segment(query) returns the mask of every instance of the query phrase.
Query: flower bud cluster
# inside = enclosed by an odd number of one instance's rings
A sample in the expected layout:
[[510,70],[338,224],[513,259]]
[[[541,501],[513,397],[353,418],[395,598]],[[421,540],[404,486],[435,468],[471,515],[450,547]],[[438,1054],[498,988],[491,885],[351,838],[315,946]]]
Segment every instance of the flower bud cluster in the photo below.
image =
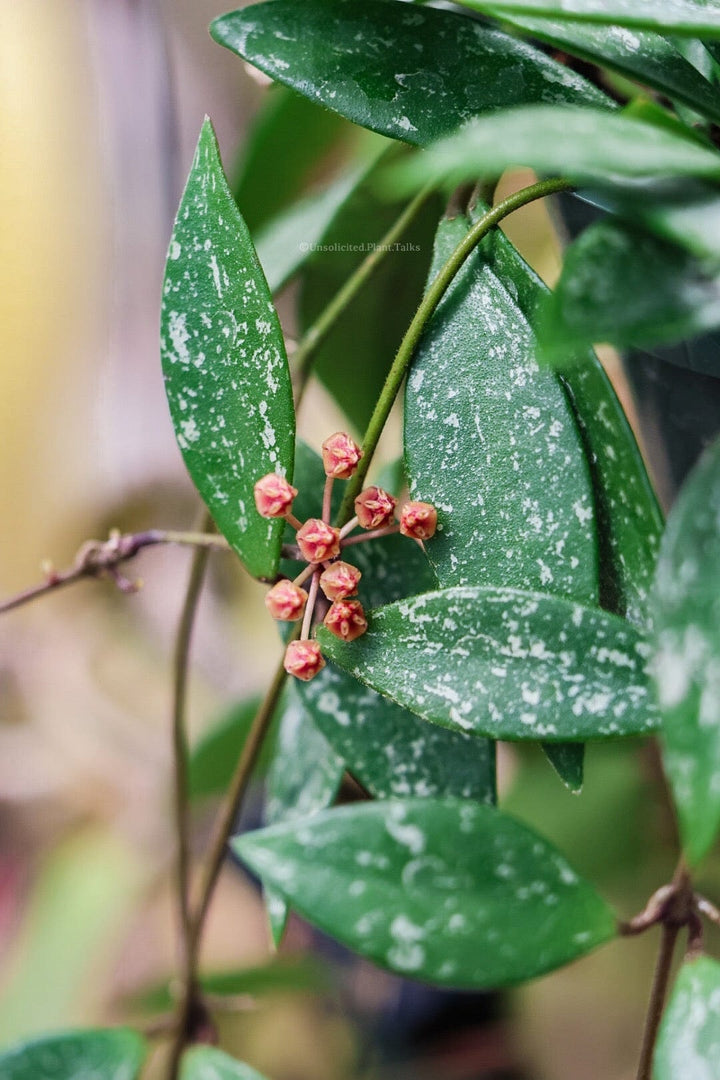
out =
[[[297,491],[284,477],[271,473],[258,480],[253,490],[258,513],[265,518],[285,518],[296,531],[297,550],[307,565],[295,581],[282,578],[268,592],[264,601],[273,618],[282,621],[303,621],[300,639],[291,641],[286,650],[284,666],[288,673],[305,682],[313,678],[326,666],[319,643],[310,637],[315,601],[319,590],[331,603],[323,622],[328,630],[343,641],[352,642],[365,633],[368,625],[362,603],[356,598],[361,577],[360,569],[340,558],[346,546],[396,532],[422,542],[434,534],[437,524],[437,512],[431,504],[420,502],[409,502],[402,506],[396,523],[397,499],[376,485],[364,489],[354,501],[356,517],[341,530],[328,521],[331,487],[336,479],[349,479],[356,470],[363,453],[349,435],[338,431],[322,444],[322,460],[327,479],[322,518],[311,518],[302,523],[293,516],[292,507]],[[366,531],[367,535],[348,536],[357,526]],[[301,586],[309,577],[312,583],[308,591]]]

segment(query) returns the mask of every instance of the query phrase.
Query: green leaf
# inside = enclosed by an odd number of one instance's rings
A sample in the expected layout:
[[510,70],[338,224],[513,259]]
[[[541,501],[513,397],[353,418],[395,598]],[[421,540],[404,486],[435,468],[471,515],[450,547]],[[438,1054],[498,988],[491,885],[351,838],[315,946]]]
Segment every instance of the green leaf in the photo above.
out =
[[[591,474],[599,543],[600,571],[600,603],[603,608],[625,617],[640,629],[647,628],[648,595],[655,571],[663,518],[634,435],[611,383],[594,353],[589,350],[563,369],[562,380],[581,434]],[[512,283],[518,305],[532,326],[537,324],[539,307],[548,294],[547,288],[524,261],[502,231],[494,230],[483,243],[481,251],[499,278]]]
[[[415,795],[420,796],[459,795],[493,803],[495,796],[495,745],[461,732],[452,732],[430,724],[366,687],[345,672],[328,665],[312,682],[297,684],[296,691],[313,721],[364,787],[376,797]],[[345,557],[363,572],[358,596],[367,608],[435,588],[436,580],[421,550],[405,537],[393,536],[345,549]],[[297,452],[299,494],[294,504],[300,517],[317,514],[317,503],[302,493],[321,493],[325,476],[319,457],[299,442]]]
[[[405,403],[405,455],[411,494],[438,507],[439,532],[425,546],[441,585],[504,585],[549,591],[591,603],[597,600],[597,546],[590,479],[581,442],[566,396],[554,372],[537,368],[535,334],[518,302],[513,276],[498,277],[482,249],[470,257],[441,302],[421,342],[409,373]],[[442,222],[437,233],[434,273],[468,231],[468,220],[460,217]]]
[[275,0],[221,16],[211,24],[210,32],[214,39],[272,77],[358,124],[402,141],[424,145],[474,116],[498,108],[537,101],[584,103],[613,107],[609,99],[586,80],[526,44],[459,14],[431,9],[418,10],[392,0],[302,0]]
[[[253,120],[231,173],[233,196],[253,237],[298,200],[310,181],[316,178],[326,158],[332,153],[337,161],[338,144],[354,135],[353,128],[346,121],[297,93],[274,84],[266,90],[260,107]],[[303,138],[296,137],[300,130]]]
[[656,640],[655,676],[662,719],[664,761],[678,814],[682,841],[689,861],[695,863],[710,849],[720,826],[720,591],[718,572],[720,561],[720,442],[716,442],[701,458],[683,488],[669,516],[666,532],[662,541],[653,598],[653,609]]
[[662,1021],[654,1056],[652,1080],[710,1080],[717,1075],[717,1066],[720,1059],[720,963],[708,957],[700,956],[685,963],[680,970]]
[[180,1080],[266,1080],[258,1072],[246,1064],[239,1062],[222,1051],[209,1046],[194,1046],[183,1054],[180,1076]]
[[233,841],[233,849],[250,868],[275,884],[301,914],[355,951],[398,973],[443,985],[481,989],[520,982],[560,966],[614,936],[614,915],[593,889],[576,875],[559,852],[530,830],[492,808],[467,801],[423,799],[368,803],[329,811],[304,822],[256,832]]
[[[431,257],[433,235],[441,210],[440,197],[428,200],[365,285],[345,310],[316,352],[313,369],[358,431],[365,431],[398,346],[420,302]],[[307,331],[404,210],[403,200],[381,201],[373,187],[387,160],[387,154],[368,169],[362,183],[351,193],[322,236],[319,247],[305,265],[299,304],[299,315],[302,331]],[[397,157],[398,146],[390,146],[389,154]]]
[[148,1049],[145,1040],[136,1032],[126,1028],[82,1030],[66,1032],[29,1041],[0,1054],[0,1075],[3,1080],[98,1080],[134,1080],[138,1076]]
[[354,676],[427,720],[450,727],[499,739],[541,739],[557,742],[642,734],[657,727],[657,713],[650,699],[644,663],[649,649],[641,636],[623,619],[560,597],[505,588],[457,587],[398,601],[372,613],[366,634],[348,645],[321,628],[317,635],[325,654]]
[[713,0],[626,0],[458,0],[464,5],[479,11],[538,14],[570,21],[571,25],[575,21],[662,30],[679,35],[694,35],[720,36],[720,11]]
[[537,39],[558,47],[593,64],[598,64],[684,103],[711,119],[720,120],[720,96],[716,88],[685,58],[674,44],[659,34],[639,30],[633,31],[618,25],[597,26],[569,20],[531,17],[511,12],[496,12],[497,16]]
[[614,186],[631,179],[656,175],[720,178],[720,154],[688,137],[630,115],[570,106],[529,105],[473,120],[455,133],[437,142],[424,154],[394,166],[385,181],[388,190],[407,192],[432,181],[456,184],[483,176],[493,177],[512,166],[527,166],[540,173],[564,176],[574,181]]
[[648,346],[679,341],[720,325],[720,264],[701,261],[682,249],[619,220],[606,220],[588,227],[567,251],[560,280],[546,306],[542,325],[541,342],[549,357],[564,356],[593,342],[608,342],[617,346]]
[[[223,795],[227,789],[261,699],[254,697],[232,706],[218,723],[203,734],[191,751],[189,761],[189,794],[192,799]],[[267,767],[270,750],[264,746],[258,766],[261,772]]]
[[191,476],[219,528],[254,577],[273,577],[280,555],[283,521],[262,519],[255,510],[252,487],[258,478],[271,471],[292,474],[294,438],[294,413],[291,384],[281,329],[250,237],[227,186],[212,125],[206,119],[173,231],[166,268],[161,323],[161,348],[167,395],[178,442]]

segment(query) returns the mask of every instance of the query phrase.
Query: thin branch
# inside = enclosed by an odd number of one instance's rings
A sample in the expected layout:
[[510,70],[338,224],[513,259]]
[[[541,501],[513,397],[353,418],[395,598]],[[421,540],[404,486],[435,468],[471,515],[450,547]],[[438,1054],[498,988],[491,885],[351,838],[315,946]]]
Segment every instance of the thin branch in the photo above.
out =
[[652,1080],[652,1062],[656,1040],[661,1020],[668,987],[676,941],[680,930],[680,926],[671,924],[663,924],[661,941],[646,1018],[639,1064],[637,1074],[637,1080]]
[[361,490],[379,440],[412,358],[428,322],[454,278],[466,260],[488,232],[514,211],[533,201],[561,191],[569,190],[572,185],[564,179],[548,179],[532,185],[513,194],[483,215],[472,227],[450,256],[429,287],[399,347],[367,429],[363,443],[363,456],[355,473],[348,483],[337,522],[342,525],[352,517],[354,501]]
[[432,183],[423,188],[405,209],[382,238],[340,289],[305,335],[293,354],[292,358],[297,377],[296,408],[300,406],[310,375],[315,354],[339,318],[363,287],[393,247],[435,189],[436,184]]

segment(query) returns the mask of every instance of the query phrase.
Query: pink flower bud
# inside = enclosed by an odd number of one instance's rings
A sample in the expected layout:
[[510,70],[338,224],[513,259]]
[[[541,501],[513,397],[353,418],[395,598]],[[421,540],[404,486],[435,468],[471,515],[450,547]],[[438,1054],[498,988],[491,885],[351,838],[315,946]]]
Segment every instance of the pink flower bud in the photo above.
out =
[[297,490],[290,485],[286,479],[274,473],[270,473],[258,480],[254,487],[254,493],[255,503],[259,514],[263,517],[270,518],[283,517],[290,509],[294,498],[297,494]]
[[289,580],[283,579],[275,584],[265,596],[265,603],[272,617],[277,620],[284,621],[296,621],[302,617],[308,597],[307,592]]
[[373,529],[381,527],[387,524],[392,520],[396,504],[396,500],[387,492],[377,486],[365,488],[355,500],[354,505],[359,524],[365,529]]
[[437,511],[431,504],[417,501],[413,501],[405,504],[402,508],[400,522],[400,531],[403,535],[420,540],[428,539],[434,535],[437,525]]
[[287,647],[284,660],[284,667],[287,673],[304,681],[310,681],[320,672],[325,665],[325,661],[321,653],[319,644],[313,640],[303,640],[299,641],[292,641]]
[[310,563],[319,563],[336,557],[340,551],[340,531],[319,519],[308,519],[296,534],[296,541],[304,560]]
[[362,605],[358,600],[338,600],[333,603],[324,620],[324,624],[335,636],[345,641],[352,641],[364,634],[368,625]]
[[361,571],[354,566],[343,561],[339,561],[334,563],[321,574],[319,583],[326,597],[333,601],[343,599],[356,594],[361,575]]
[[346,433],[338,432],[326,439],[322,445],[322,458],[326,476],[337,479],[347,479],[353,474],[362,455],[359,447]]

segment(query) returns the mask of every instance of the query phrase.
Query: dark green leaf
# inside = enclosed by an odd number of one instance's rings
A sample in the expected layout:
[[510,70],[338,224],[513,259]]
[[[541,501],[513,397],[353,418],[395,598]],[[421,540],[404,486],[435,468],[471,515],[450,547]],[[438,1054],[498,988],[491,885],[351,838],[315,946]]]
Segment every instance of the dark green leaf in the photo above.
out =
[[[314,722],[362,785],[376,797],[414,795],[459,795],[492,803],[495,797],[495,750],[493,744],[460,732],[452,732],[430,724],[362,685],[348,674],[329,665],[312,682],[297,684],[297,693]],[[435,588],[436,580],[421,550],[412,542],[396,535],[372,543],[348,547],[344,556],[363,572],[358,596],[367,608]],[[300,517],[314,515],[325,478],[319,457],[300,442],[297,449],[299,495],[294,504]],[[316,500],[306,498],[309,491]]]
[[468,801],[424,799],[369,803],[326,812],[305,822],[277,827],[237,838],[232,845],[243,861],[281,890],[296,909],[324,930],[363,955],[402,974],[445,985],[473,988],[493,987],[526,980],[563,964],[614,936],[613,913],[589,885],[581,880],[558,852],[536,834],[492,808]]
[[584,744],[571,742],[561,743],[553,743],[547,742],[542,744],[544,753],[566,786],[572,791],[576,793],[580,792],[583,786],[584,778]]
[[188,182],[175,223],[167,261],[163,295],[161,348],[167,393],[176,434],[187,468],[218,526],[254,577],[272,577],[278,568],[283,522],[260,518],[255,509],[252,489],[257,479],[270,471],[292,474],[294,439],[294,412],[289,372],[282,334],[252,242],[228,188],[212,126],[207,120],[202,130]]
[[[380,265],[355,299],[347,307],[315,354],[313,369],[359,432],[365,430],[399,344],[421,300],[432,251],[432,239],[441,209],[439,197],[428,200],[396,243],[396,249],[386,253]],[[323,312],[345,282],[380,241],[405,208],[402,201],[380,201],[374,189],[374,181],[384,166],[387,155],[368,170],[364,182],[355,188],[323,234],[318,250],[305,265],[299,307],[300,325],[306,331]],[[400,148],[393,146],[390,151],[393,155]]]
[[678,814],[683,845],[690,861],[695,863],[710,849],[720,827],[720,591],[718,571],[720,564],[720,442],[716,442],[703,456],[686,483],[670,515],[661,548],[653,599],[653,608],[657,650],[655,672],[663,727],[664,759]]
[[[544,590],[592,603],[597,599],[597,549],[591,484],[582,444],[566,397],[555,373],[537,368],[535,334],[519,305],[513,277],[498,277],[482,250],[469,259],[443,299],[422,340],[408,378],[405,406],[405,454],[412,497],[429,501],[438,508],[439,530],[425,546],[441,585],[482,584]],[[442,222],[436,242],[434,272],[468,231],[468,221],[460,217]]]
[[353,135],[353,129],[346,121],[299,94],[278,85],[272,85],[265,93],[261,107],[255,116],[232,172],[234,197],[246,223],[253,236],[296,202],[311,181],[316,178],[323,161],[331,153],[336,156],[339,142]]
[[394,166],[386,181],[389,190],[411,191],[433,180],[455,184],[482,176],[495,176],[511,166],[528,166],[540,173],[563,176],[578,182],[614,185],[629,179],[659,175],[720,178],[720,154],[702,145],[691,136],[684,137],[666,128],[629,115],[569,106],[527,105],[471,121],[459,131],[439,141],[424,154]]
[[560,48],[591,63],[601,65],[686,104],[711,119],[720,120],[720,94],[681,53],[673,43],[658,34],[639,30],[632,31],[618,25],[597,26],[569,20],[531,17],[511,12],[497,12],[498,16],[538,39]]
[[[234,705],[218,723],[203,734],[191,752],[189,762],[189,788],[191,799],[223,795],[227,789],[260,702],[260,698],[253,698]],[[271,750],[264,747],[258,766],[261,772],[265,770]]]
[[180,1076],[180,1080],[266,1080],[258,1072],[247,1065],[232,1058],[220,1050],[213,1047],[203,1045],[193,1047],[185,1052],[183,1056]]
[[[583,441],[591,473],[599,542],[601,607],[623,616],[640,628],[646,627],[648,594],[654,574],[663,521],[661,512],[633,433],[611,384],[596,356],[590,350],[564,369],[562,377]],[[512,282],[519,307],[533,327],[537,322],[538,307],[549,291],[522,259],[501,230],[495,230],[483,243],[481,251],[499,278]]]
[[502,739],[540,739],[564,742],[645,733],[657,727],[657,715],[649,696],[645,665],[648,646],[629,623],[615,616],[559,597],[504,588],[455,587],[390,604],[373,612],[367,633],[353,643],[343,643],[322,628],[318,633],[324,653],[354,676],[427,720],[457,729]]
[[528,13],[568,20],[572,25],[574,21],[663,30],[674,34],[695,36],[699,34],[720,36],[720,10],[712,0],[625,0],[458,0],[464,5],[480,11]]
[[606,220],[590,226],[567,251],[561,277],[545,309],[541,338],[549,356],[556,358],[595,342],[607,342],[620,346],[648,346],[679,341],[720,325],[720,264],[700,261],[682,249],[618,220]]
[[708,957],[701,956],[685,963],[680,970],[662,1022],[654,1055],[653,1080],[710,1080],[716,1075],[720,1056],[720,963]]
[[145,1040],[136,1032],[126,1028],[108,1029],[70,1031],[29,1041],[0,1054],[0,1075],[3,1080],[98,1080],[136,1080],[147,1052]]
[[434,9],[417,10],[393,0],[302,0],[275,0],[221,16],[210,25],[213,38],[271,76],[358,124],[399,140],[424,145],[480,113],[507,106],[533,102],[589,103],[610,108],[613,104],[596,87],[536,49],[464,16]]

